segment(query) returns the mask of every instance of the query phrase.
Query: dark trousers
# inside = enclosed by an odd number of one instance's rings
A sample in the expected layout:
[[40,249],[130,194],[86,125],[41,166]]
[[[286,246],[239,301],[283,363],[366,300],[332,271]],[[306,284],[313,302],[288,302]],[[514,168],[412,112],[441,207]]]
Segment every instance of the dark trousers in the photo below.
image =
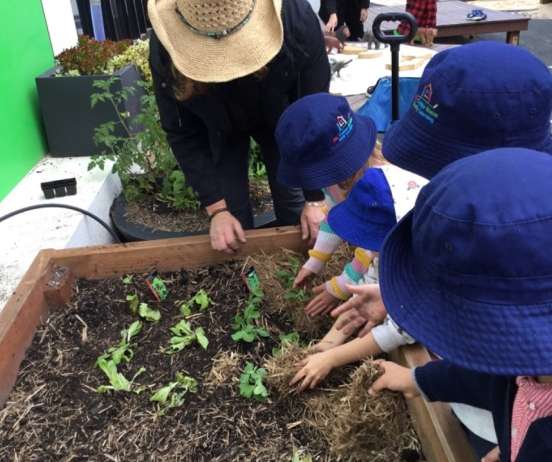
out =
[[[237,218],[245,229],[253,229],[253,215],[250,202],[249,191],[248,167],[250,138],[245,134],[238,134],[233,136],[227,146],[223,157],[217,166],[222,183],[223,194],[230,212]],[[274,206],[274,211],[279,225],[294,225],[299,223],[300,216],[304,203],[304,199],[301,189],[287,188],[276,180],[279,157],[279,153],[272,135],[260,134],[253,134],[255,141],[260,145],[262,157],[265,164]]]
[[477,460],[479,460],[486,456],[490,451],[496,447],[496,444],[490,442],[480,437],[467,428],[462,422],[460,422],[461,426],[466,434],[468,438],[470,445],[476,456]]
[[[351,35],[348,40],[354,41],[362,39],[364,35],[364,28],[363,24],[360,20],[360,12],[361,8],[358,1],[351,0],[337,0],[337,9],[338,23],[337,28],[341,27],[343,24],[347,25]],[[329,15],[324,5],[324,0],[322,0],[319,15],[324,23],[328,22]]]

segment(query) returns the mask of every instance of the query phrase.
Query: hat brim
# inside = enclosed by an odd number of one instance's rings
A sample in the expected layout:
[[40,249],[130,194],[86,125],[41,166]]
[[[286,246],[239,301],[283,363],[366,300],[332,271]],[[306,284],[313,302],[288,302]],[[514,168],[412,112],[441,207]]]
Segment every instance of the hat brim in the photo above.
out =
[[499,375],[552,375],[552,303],[539,305],[524,306],[494,305],[466,299],[454,294],[424,278],[424,273],[417,268],[412,245],[412,222],[413,212],[409,212],[388,236],[384,243],[380,257],[379,275],[382,298],[389,314],[400,327],[439,356],[468,369]]
[[[404,169],[415,173],[426,178],[431,178],[443,168],[457,160],[489,149],[493,149],[505,146],[485,146],[478,144],[463,143],[440,136],[434,130],[430,132],[419,125],[408,112],[403,118],[391,125],[383,140],[382,153],[388,161]],[[540,151],[552,154],[552,137],[548,136],[542,144],[533,146],[516,146]]]
[[176,0],[148,0],[148,13],[154,31],[168,53],[176,69],[188,78],[200,82],[226,82],[254,73],[270,62],[281,49],[283,42],[283,26],[281,16],[282,0],[258,0],[248,22],[240,29],[225,37],[217,39],[200,35],[186,26],[176,12]]
[[334,232],[342,239],[351,245],[376,252],[379,252],[386,237],[392,228],[388,226],[376,223],[369,223],[369,217],[360,218],[348,201],[344,201],[336,205],[330,210],[328,217],[328,223]]
[[278,180],[287,186],[302,188],[308,190],[318,190],[344,181],[351,177],[364,166],[374,149],[377,137],[377,131],[374,122],[370,119],[353,114],[355,128],[350,137],[336,150],[331,158],[326,158],[316,162],[310,163],[305,167],[291,164],[286,162],[279,162],[278,173]]

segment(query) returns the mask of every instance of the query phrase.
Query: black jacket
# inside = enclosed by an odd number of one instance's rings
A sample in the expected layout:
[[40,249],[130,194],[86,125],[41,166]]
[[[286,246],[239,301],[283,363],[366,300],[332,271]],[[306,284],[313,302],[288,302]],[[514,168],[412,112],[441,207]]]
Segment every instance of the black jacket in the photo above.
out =
[[[179,102],[173,95],[170,67],[170,57],[154,33],[150,42],[150,65],[153,73],[154,87],[161,118],[161,123],[173,152],[190,185],[198,194],[203,207],[223,199],[217,171],[217,162],[225,153],[225,145],[232,142],[232,136],[236,131],[247,132],[248,122],[239,127],[229,113],[228,106],[247,100],[250,95],[242,79],[218,85],[214,85],[207,95],[194,97],[184,102]],[[273,134],[279,116],[289,104],[303,95],[329,91],[330,69],[319,21],[306,0],[283,0],[282,17],[284,28],[284,43],[280,52],[268,65],[268,74],[257,83],[260,105],[260,121],[256,119],[257,129],[269,130]],[[225,98],[230,93],[233,98]]]
[[352,8],[360,10],[369,8],[370,4],[370,0],[322,0],[320,9],[321,15],[328,16],[335,13],[337,14],[339,10],[346,8]]
[[[497,376],[469,371],[454,365],[444,360],[431,362],[424,366],[415,369],[416,383],[429,400],[462,403],[486,409],[492,412],[501,454],[500,462],[511,462],[511,428],[513,403],[518,388],[514,377]],[[520,449],[516,462],[545,462],[552,461],[552,417],[537,419],[530,427]]]

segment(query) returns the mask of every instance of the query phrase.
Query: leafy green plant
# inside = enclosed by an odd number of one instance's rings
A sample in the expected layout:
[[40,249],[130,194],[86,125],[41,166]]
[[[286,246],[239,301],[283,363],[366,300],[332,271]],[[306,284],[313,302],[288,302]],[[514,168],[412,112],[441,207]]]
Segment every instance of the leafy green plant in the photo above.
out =
[[98,387],[97,391],[101,393],[111,390],[116,391],[130,391],[134,381],[145,369],[141,367],[130,381],[122,374],[117,369],[122,362],[129,363],[133,356],[133,351],[131,347],[131,342],[133,338],[139,334],[142,328],[142,321],[134,321],[128,328],[121,330],[121,339],[118,345],[110,348],[103,354],[97,358],[96,365],[105,374],[111,384]]
[[174,353],[182,350],[196,341],[203,349],[207,349],[209,342],[202,327],[199,327],[194,330],[189,322],[185,320],[182,320],[169,329],[173,335],[170,339],[169,344],[170,342],[168,353]]
[[147,85],[148,91],[152,91],[152,77],[151,68],[149,64],[149,39],[144,40],[136,40],[127,48],[122,52],[111,58],[108,62],[106,66],[107,73],[111,74],[120,69],[128,65],[135,65],[139,70],[143,79]]
[[212,301],[205,290],[201,289],[189,300],[180,306],[180,310],[182,315],[187,317],[193,315],[193,307],[198,307],[201,311],[205,311],[212,303]]
[[235,341],[242,341],[250,343],[262,337],[270,337],[269,333],[265,328],[258,326],[257,322],[261,316],[260,309],[263,298],[262,289],[258,288],[251,291],[245,308],[242,312],[235,315],[232,325],[234,332],[231,337]]
[[128,294],[126,297],[126,301],[128,302],[130,311],[134,315],[138,314],[139,303],[139,298],[137,293],[132,293],[134,294]]
[[108,64],[113,57],[122,53],[131,45],[131,41],[127,40],[116,42],[108,40],[98,41],[85,35],[79,37],[79,41],[77,46],[67,49],[60,53],[56,58],[61,68],[61,75],[88,75],[103,74],[107,72]]
[[147,303],[140,303],[139,307],[139,311],[138,313],[140,317],[148,321],[153,322],[157,322],[161,319],[161,315],[160,311],[155,309],[151,309]]
[[162,278],[161,278],[157,276],[150,280],[149,282],[151,289],[158,298],[160,300],[164,300],[168,297],[169,293],[168,289],[165,283]]
[[277,270],[275,274],[282,285],[286,290],[284,294],[284,300],[291,301],[298,303],[306,302],[309,298],[309,296],[306,290],[302,288],[294,288],[293,286],[296,275],[302,263],[297,258],[289,254],[287,263],[285,264],[286,268]]
[[[92,157],[88,167],[89,171],[95,168],[104,169],[108,161],[113,162],[111,170],[121,178],[125,199],[129,202],[136,202],[153,195],[156,199],[176,208],[185,208],[193,211],[199,209],[199,202],[195,193],[185,185],[185,177],[178,167],[161,126],[157,104],[153,93],[147,91],[141,99],[140,113],[134,117],[120,109],[124,107],[124,103],[136,90],[132,87],[125,87],[117,91],[111,91],[116,78],[93,82],[96,90],[91,99],[92,108],[99,102],[111,103],[116,112],[118,120],[107,122],[96,128],[94,139],[101,153]],[[118,127],[122,129],[123,136],[119,135]]]
[[175,381],[171,382],[159,389],[151,396],[150,401],[159,403],[159,414],[164,415],[167,410],[172,408],[181,406],[184,402],[184,396],[188,393],[196,393],[198,384],[194,378],[183,373],[177,372]]
[[300,345],[300,337],[299,332],[293,331],[286,334],[280,334],[279,338],[280,342],[280,347],[272,349],[272,356],[276,356],[280,354],[282,348],[286,345],[295,344]]
[[262,158],[260,147],[253,139],[250,140],[249,159],[249,177],[254,179],[257,178],[266,178],[267,174],[266,167]]
[[122,278],[122,282],[124,285],[128,285],[132,284],[133,280],[133,275],[127,275]]
[[243,372],[240,376],[240,395],[249,398],[254,398],[259,400],[263,400],[267,398],[269,394],[267,389],[263,383],[263,379],[266,377],[267,373],[264,368],[257,368],[252,362],[247,362]]

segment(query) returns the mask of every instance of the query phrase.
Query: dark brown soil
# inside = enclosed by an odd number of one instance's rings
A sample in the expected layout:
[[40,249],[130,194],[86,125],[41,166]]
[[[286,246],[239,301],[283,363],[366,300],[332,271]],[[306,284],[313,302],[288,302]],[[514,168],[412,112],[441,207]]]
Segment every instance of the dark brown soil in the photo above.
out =
[[[243,398],[239,393],[239,376],[247,360],[260,367],[272,353],[280,334],[293,330],[292,321],[284,314],[264,309],[262,323],[270,332],[271,338],[251,344],[237,343],[231,339],[233,318],[237,311],[243,309],[247,294],[240,276],[244,261],[162,275],[170,293],[164,302],[156,302],[147,288],[144,275],[135,275],[131,284],[125,285],[121,279],[79,282],[71,305],[51,314],[46,324],[39,329],[21,367],[16,385],[0,415],[0,461],[290,461],[295,449],[311,455],[315,461],[332,461],[327,440],[306,418],[305,400],[326,392],[322,390],[299,397],[281,397],[276,391],[264,402]],[[143,327],[134,344],[134,357],[129,363],[118,368],[129,380],[142,366],[147,370],[135,381],[146,389],[140,394],[123,392],[97,393],[96,388],[109,382],[95,364],[97,357],[119,342],[121,330],[137,319],[130,312],[126,298],[129,293],[139,293],[140,300],[161,311],[162,317],[158,323],[143,322]],[[169,328],[180,320],[179,306],[201,289],[206,290],[215,305],[189,319],[194,328],[202,326],[209,340],[207,351],[195,343],[178,353],[169,356],[161,350],[169,345]],[[184,372],[198,380],[198,393],[186,395],[184,404],[160,416],[156,404],[150,401],[152,393],[175,378],[176,372]],[[349,380],[350,368],[335,374],[327,385],[336,388]]]
[[[175,232],[181,231],[190,232],[206,232],[209,228],[209,220],[204,210],[199,210],[195,211],[185,210],[177,211],[156,199],[153,195],[149,196],[138,202],[128,204],[127,213],[127,218],[131,223],[144,225],[153,228],[164,231]],[[267,179],[250,179],[250,198],[254,215],[258,215],[272,210],[273,205],[269,186]]]

